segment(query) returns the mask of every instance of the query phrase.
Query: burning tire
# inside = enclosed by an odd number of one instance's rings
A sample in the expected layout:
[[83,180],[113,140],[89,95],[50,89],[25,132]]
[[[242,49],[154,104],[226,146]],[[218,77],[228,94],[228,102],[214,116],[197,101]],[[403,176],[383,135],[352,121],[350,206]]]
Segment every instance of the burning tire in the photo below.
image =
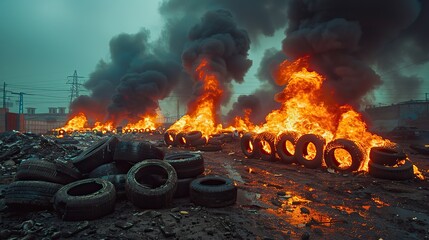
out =
[[251,132],[244,134],[240,142],[241,149],[244,155],[248,158],[259,158],[260,156],[260,154],[257,149],[254,142],[254,137],[257,135],[254,133],[249,133]]
[[54,208],[61,219],[74,221],[79,220],[91,220],[99,218],[113,212],[116,199],[116,193],[114,185],[111,182],[98,178],[86,179],[74,182],[64,186],[57,192],[54,198]]
[[[166,162],[154,160],[147,160],[137,164],[131,168],[127,175],[126,186],[126,190],[127,198],[136,206],[142,208],[161,208],[167,206],[171,203],[177,184],[177,176],[176,172],[172,166]],[[160,181],[154,181],[154,176]]]
[[219,133],[217,134],[213,134],[209,136],[209,138],[208,143],[215,144],[219,144],[219,145],[223,143],[224,137],[225,137],[223,133]]
[[283,132],[277,139],[276,149],[277,153],[280,158],[282,162],[289,164],[297,162],[295,156],[295,147],[298,139],[298,135],[296,132],[288,131],[287,132]]
[[113,160],[117,162],[127,162],[135,164],[144,160],[149,159],[164,159],[164,152],[160,149],[156,147],[152,144],[148,142],[134,142],[120,141],[117,146],[115,152],[113,156]]
[[275,142],[276,136],[272,133],[268,132],[264,132],[259,134],[255,137],[254,144],[255,142],[254,146],[258,149],[257,150],[260,154],[261,159],[265,161],[275,161],[276,159]]
[[203,173],[205,169],[204,166],[204,160],[201,154],[186,152],[180,153],[173,153],[166,156],[164,160],[170,164],[175,170],[177,174],[177,177],[181,179],[186,178],[190,178],[195,177]]
[[7,186],[5,191],[4,198],[5,204],[13,208],[19,208],[22,210],[28,208],[52,208],[52,199],[57,192],[63,185],[55,183],[40,181],[16,181]]
[[370,160],[374,163],[382,165],[387,165],[391,166],[395,165],[401,160],[406,159],[406,154],[402,152],[396,151],[395,149],[386,147],[372,147],[370,151]]
[[34,180],[51,182],[61,184],[67,184],[74,181],[78,180],[82,177],[79,171],[72,166],[70,166],[65,163],[58,161],[54,162],[50,162],[42,160],[28,160],[23,162],[18,166],[16,176],[14,177],[18,180]]
[[414,176],[413,166],[411,162],[408,160],[404,160],[404,164],[403,165],[395,166],[387,166],[375,163],[371,161],[370,160],[368,165],[369,169],[369,174],[374,177],[377,178],[393,180],[405,180],[412,179]]
[[88,148],[75,158],[73,160],[74,165],[80,172],[85,173],[89,173],[97,167],[103,164],[108,163],[113,161],[113,153],[118,142],[118,140],[115,136],[110,138],[106,138],[101,140]]
[[206,139],[203,137],[201,132],[199,131],[193,131],[188,133],[184,136],[185,140],[186,140],[184,145],[191,147],[195,147],[200,146],[206,144]]
[[177,134],[177,131],[173,130],[169,130],[164,133],[164,141],[167,145],[172,146],[176,146],[177,143],[176,142],[175,138]]
[[175,141],[178,146],[181,147],[185,147],[187,146],[187,142],[185,137],[186,135],[186,133],[184,132],[179,132],[175,137]]
[[190,199],[194,204],[212,208],[221,207],[232,205],[236,202],[237,196],[237,189],[232,180],[230,179],[218,176],[205,176],[207,177],[198,178],[192,181],[190,187]]
[[322,165],[324,148],[325,144],[325,139],[319,135],[311,134],[305,134],[300,137],[297,142],[295,150],[295,156],[298,163],[308,168],[312,168],[312,169],[320,167]]
[[[346,139],[335,139],[327,144],[324,155],[325,162],[328,167],[336,170],[340,172],[352,172],[358,170],[365,157],[364,153],[361,147],[359,146],[353,141]],[[335,155],[342,152],[335,152],[340,149],[342,149],[348,153],[343,152],[341,157]]]
[[190,187],[191,182],[196,178],[185,178],[183,179],[178,179],[177,182],[177,187],[173,197],[176,198],[180,198],[189,197]]

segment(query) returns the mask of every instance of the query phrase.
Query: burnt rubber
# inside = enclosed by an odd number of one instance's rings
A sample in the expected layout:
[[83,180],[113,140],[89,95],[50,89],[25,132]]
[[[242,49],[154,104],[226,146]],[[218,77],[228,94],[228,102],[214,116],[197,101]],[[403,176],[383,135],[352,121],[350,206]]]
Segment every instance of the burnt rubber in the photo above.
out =
[[82,178],[82,176],[78,170],[70,163],[59,161],[50,162],[43,160],[27,160],[22,162],[18,167],[15,177],[18,180],[31,180],[44,181],[56,183],[61,184],[66,184],[78,180]]
[[177,146],[181,147],[185,147],[187,146],[186,137],[185,139],[186,133],[184,132],[179,132],[175,137],[175,141],[177,145]]
[[[301,136],[298,140],[296,144],[295,151],[295,155],[297,162],[307,168],[308,168],[314,169],[319,167],[322,165],[325,142],[325,139],[322,137],[318,135],[312,134],[306,134]],[[310,143],[313,143],[316,149],[316,154],[313,158],[309,160],[304,157],[307,155],[307,148]]]
[[199,139],[202,138],[202,132],[200,131],[192,131],[190,132],[189,132],[184,136],[186,140],[186,142],[190,143],[191,142]]
[[194,140],[190,141],[186,141],[190,144],[187,145],[190,147],[198,147],[206,144],[206,138],[202,137],[201,138]]
[[295,156],[295,151],[291,152],[288,150],[286,146],[287,142],[290,142],[294,147],[295,148],[297,140],[298,140],[298,133],[291,131],[286,131],[288,132],[284,132],[278,136],[277,141],[276,147],[276,151],[282,162],[289,164],[297,162]]
[[412,163],[408,160],[403,160],[406,162],[402,165],[396,166],[388,166],[375,163],[370,160],[368,166],[369,174],[373,177],[382,179],[397,180],[406,180],[414,178],[414,174],[413,167]]
[[190,187],[190,199],[194,204],[206,207],[216,208],[217,207],[223,207],[227,206],[232,205],[236,202],[237,196],[237,189],[232,180],[224,177],[218,176],[205,176],[207,177],[198,178],[192,181]]
[[208,143],[210,144],[204,145],[197,147],[197,150],[207,152],[212,152],[221,151],[222,149],[222,145],[218,144]]
[[115,137],[106,138],[101,140],[89,147],[85,150],[79,155],[72,160],[75,167],[82,173],[89,173],[97,167],[103,164],[105,164],[113,161],[113,155],[117,142],[118,144],[118,139]]
[[86,179],[77,181],[64,186],[57,192],[54,198],[54,208],[61,219],[73,221],[84,220],[90,220],[97,219],[113,212],[116,199],[116,193],[114,185],[109,181],[98,178],[91,179]]
[[173,197],[176,198],[181,198],[188,197],[189,195],[190,187],[190,183],[196,178],[186,178],[182,179],[178,179],[177,182],[177,187]]
[[197,176],[203,173],[205,169],[203,156],[201,154],[188,152],[181,152],[177,153],[173,153],[166,156],[164,160],[173,166],[177,174],[178,178],[192,178]]
[[109,175],[125,174],[129,171],[123,171],[121,172],[116,165],[116,163],[107,163],[109,164],[104,164],[98,167],[89,173],[88,177],[91,178],[98,178]]
[[116,193],[117,199],[125,198],[126,194],[125,189],[126,179],[127,175],[125,174],[119,174],[115,175],[111,175],[103,176],[101,178],[110,182],[114,185]]
[[[258,151],[256,145],[255,147],[254,139],[256,135],[255,133],[249,133],[251,132],[244,134],[240,142],[240,146],[243,153],[247,158],[255,158],[255,159],[260,157],[260,153]],[[253,149],[249,146],[253,145]]]
[[[256,136],[254,141],[254,145],[257,149],[257,150],[260,154],[261,159],[265,161],[275,161],[277,160],[276,156],[275,145],[276,136],[272,133],[268,132],[262,132]],[[269,144],[270,150],[270,152],[265,151],[263,148],[263,142]]]
[[231,131],[223,131],[222,133],[224,137],[223,138],[223,142],[228,143],[233,141],[234,140],[233,137],[233,132]]
[[406,154],[402,152],[400,152],[392,148],[386,147],[372,147],[370,151],[370,160],[375,163],[383,165],[387,165],[391,166],[395,165],[401,160],[406,159]]
[[420,144],[410,144],[409,147],[415,151],[420,154],[427,155],[429,155],[429,147],[424,146],[426,145]]
[[[327,144],[325,148],[324,158],[326,164],[328,168],[331,168],[343,173],[348,172],[352,172],[358,170],[365,157],[364,153],[361,147],[354,142],[348,139],[335,139]],[[352,163],[350,165],[345,167],[340,167],[340,162],[336,158],[334,153],[336,149],[344,149],[350,154]]]
[[225,137],[226,136],[222,133],[217,133],[219,134],[213,134],[209,136],[209,138],[208,142],[211,143],[215,143],[220,142],[218,143],[223,143],[223,141]]
[[[152,160],[147,160],[134,165],[127,174],[126,185],[126,194],[128,199],[137,207],[142,208],[156,209],[165,207],[171,204],[172,200],[177,184],[177,174],[173,167],[168,163],[164,161]],[[153,181],[154,177],[158,177],[159,181]]]
[[4,198],[5,204],[12,208],[16,208],[21,210],[42,209],[47,209],[52,208],[52,199],[56,193],[63,185],[55,183],[40,181],[15,181],[8,185],[5,191]]
[[164,152],[149,142],[122,141],[120,141],[117,145],[115,152],[112,159],[116,162],[126,162],[130,163],[135,164],[144,160],[149,159],[164,159]]
[[167,145],[172,146],[176,146],[177,144],[177,142],[175,140],[176,134],[177,136],[177,131],[175,130],[169,130],[164,133],[164,141]]

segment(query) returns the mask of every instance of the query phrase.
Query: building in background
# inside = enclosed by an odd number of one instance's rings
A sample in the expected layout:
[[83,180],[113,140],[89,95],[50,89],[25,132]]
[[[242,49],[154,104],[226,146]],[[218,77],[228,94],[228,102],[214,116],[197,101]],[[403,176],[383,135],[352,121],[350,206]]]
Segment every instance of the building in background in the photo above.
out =
[[24,115],[15,113],[11,113],[8,108],[0,108],[0,132],[10,131],[14,130],[21,131],[25,131],[25,124]]
[[64,126],[67,120],[67,115],[64,107],[50,107],[48,113],[36,113],[36,108],[27,108],[27,112],[24,116],[25,122],[25,131],[35,133],[45,134],[53,129],[58,128]]

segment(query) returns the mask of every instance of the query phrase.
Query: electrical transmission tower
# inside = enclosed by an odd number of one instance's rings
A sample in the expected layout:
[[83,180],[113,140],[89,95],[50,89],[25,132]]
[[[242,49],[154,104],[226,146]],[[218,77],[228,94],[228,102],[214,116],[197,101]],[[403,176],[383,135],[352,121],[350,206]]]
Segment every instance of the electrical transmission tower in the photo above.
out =
[[70,92],[70,105],[74,99],[78,97],[79,97],[79,86],[81,85],[79,82],[79,78],[85,78],[81,76],[78,76],[77,71],[75,70],[73,75],[67,77],[68,79],[67,84],[69,84],[71,85]]

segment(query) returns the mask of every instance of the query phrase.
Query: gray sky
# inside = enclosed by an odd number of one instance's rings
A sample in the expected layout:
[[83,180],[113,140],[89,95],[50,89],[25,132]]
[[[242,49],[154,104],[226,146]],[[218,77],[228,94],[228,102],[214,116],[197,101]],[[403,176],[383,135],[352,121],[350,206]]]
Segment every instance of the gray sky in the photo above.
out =
[[[38,113],[47,112],[47,107],[68,107],[69,102],[70,86],[66,84],[68,75],[72,75],[75,69],[80,76],[88,77],[101,58],[109,62],[109,42],[112,37],[121,33],[136,33],[143,27],[151,31],[151,41],[156,40],[163,25],[163,21],[158,12],[159,0],[128,0],[124,1],[106,0],[0,0],[0,83],[8,83],[7,90],[35,94],[24,96],[24,107],[36,107]],[[253,60],[253,65],[245,78],[245,83],[237,89],[235,95],[251,93],[259,84],[255,74],[265,49],[273,47],[280,48],[284,35],[282,29],[272,38],[263,38],[257,46],[252,45],[249,58]],[[428,64],[421,66],[405,66],[403,70],[407,72],[419,72],[426,80],[429,75]],[[386,103],[383,98],[389,95],[389,88],[382,86],[376,95],[375,103]],[[11,111],[17,112],[18,108],[18,96],[8,94],[13,104]],[[424,99],[424,92],[429,92],[429,88],[425,83],[419,94],[415,99]],[[167,106],[170,102],[164,102],[161,106]],[[87,93],[81,87],[81,94]]]

